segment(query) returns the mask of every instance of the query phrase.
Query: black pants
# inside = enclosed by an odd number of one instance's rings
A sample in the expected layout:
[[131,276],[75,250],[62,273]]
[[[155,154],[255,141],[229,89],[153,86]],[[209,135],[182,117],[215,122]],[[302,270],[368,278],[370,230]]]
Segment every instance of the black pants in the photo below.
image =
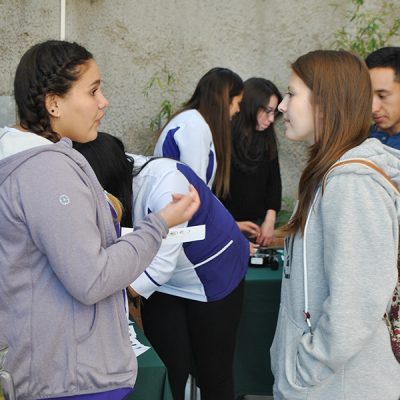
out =
[[200,302],[156,292],[147,300],[143,300],[142,311],[142,320],[146,336],[166,366],[174,400],[184,400],[185,387],[189,373],[194,375],[200,390],[202,400],[234,400],[233,367],[233,362],[237,331],[242,308],[244,287],[243,280],[236,289],[222,300],[211,302]]

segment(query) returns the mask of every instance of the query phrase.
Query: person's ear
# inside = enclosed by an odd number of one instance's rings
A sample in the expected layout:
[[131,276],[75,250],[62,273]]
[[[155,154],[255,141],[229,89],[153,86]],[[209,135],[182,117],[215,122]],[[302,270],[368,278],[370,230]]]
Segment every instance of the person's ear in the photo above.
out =
[[55,118],[59,117],[60,116],[60,112],[58,104],[58,96],[54,94],[47,94],[45,98],[45,104],[46,110],[49,116]]

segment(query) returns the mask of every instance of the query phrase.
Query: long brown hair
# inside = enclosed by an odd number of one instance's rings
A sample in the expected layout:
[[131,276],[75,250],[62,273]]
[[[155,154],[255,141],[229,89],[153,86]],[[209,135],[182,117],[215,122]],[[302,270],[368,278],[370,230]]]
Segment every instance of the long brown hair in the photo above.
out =
[[314,144],[310,146],[308,162],[301,176],[299,184],[299,199],[297,208],[292,218],[283,230],[285,234],[291,234],[300,230],[303,234],[308,211],[318,186],[327,170],[348,150],[362,143],[368,136],[372,105],[372,91],[369,73],[363,61],[355,55],[345,51],[338,51],[318,50],[306,54],[298,58],[292,65],[292,70],[305,84],[312,92],[311,99],[314,116]]
[[224,197],[229,193],[231,154],[231,132],[229,111],[232,98],[241,94],[243,90],[243,81],[238,75],[229,69],[216,67],[208,71],[200,80],[191,98],[184,104],[183,108],[180,112],[191,109],[196,109],[203,116],[210,128],[216,153],[217,167],[216,175],[214,183],[214,190],[217,195]]

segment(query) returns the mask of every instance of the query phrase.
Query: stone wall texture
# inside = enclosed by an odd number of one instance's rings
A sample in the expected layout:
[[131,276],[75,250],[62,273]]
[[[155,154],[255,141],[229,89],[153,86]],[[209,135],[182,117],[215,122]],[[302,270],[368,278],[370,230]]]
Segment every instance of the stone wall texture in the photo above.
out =
[[[190,96],[200,77],[210,68],[220,66],[231,68],[244,79],[254,76],[264,77],[274,81],[281,90],[285,91],[290,71],[289,64],[302,54],[313,49],[332,47],[333,33],[343,25],[345,12],[351,3],[347,0],[334,0],[335,5],[327,1],[311,0],[66,0],[66,40],[80,42],[93,53],[102,73],[103,91],[111,104],[100,128],[122,138],[130,152],[150,153],[156,134],[148,129],[149,121],[158,112],[161,102],[169,97],[165,88],[152,88],[146,98],[144,91],[147,82],[154,75],[162,77],[162,69],[171,72],[177,79],[173,103],[177,106]],[[11,96],[15,68],[21,56],[28,47],[40,41],[59,38],[60,24],[60,0],[0,0],[0,96]],[[298,180],[306,155],[306,146],[285,140],[281,123],[277,125],[284,192],[284,196],[296,197]]]

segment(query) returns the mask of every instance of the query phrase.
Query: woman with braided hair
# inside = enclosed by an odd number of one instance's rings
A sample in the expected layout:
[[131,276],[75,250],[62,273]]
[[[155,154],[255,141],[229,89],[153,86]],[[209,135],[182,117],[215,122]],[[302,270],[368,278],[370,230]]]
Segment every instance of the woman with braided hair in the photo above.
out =
[[169,228],[190,219],[199,206],[198,193],[191,187],[187,195],[174,195],[171,203],[137,223],[135,231],[118,239],[108,202],[94,173],[84,158],[72,148],[72,140],[84,143],[95,139],[108,102],[102,93],[99,69],[91,54],[79,44],[60,41],[49,41],[32,46],[23,56],[15,74],[14,90],[20,123],[0,130],[0,341],[8,343],[9,349],[5,366],[13,374],[17,398],[24,400],[62,398],[85,400],[119,400],[131,392],[136,379],[137,365],[130,343],[125,311],[123,291],[150,264]]

